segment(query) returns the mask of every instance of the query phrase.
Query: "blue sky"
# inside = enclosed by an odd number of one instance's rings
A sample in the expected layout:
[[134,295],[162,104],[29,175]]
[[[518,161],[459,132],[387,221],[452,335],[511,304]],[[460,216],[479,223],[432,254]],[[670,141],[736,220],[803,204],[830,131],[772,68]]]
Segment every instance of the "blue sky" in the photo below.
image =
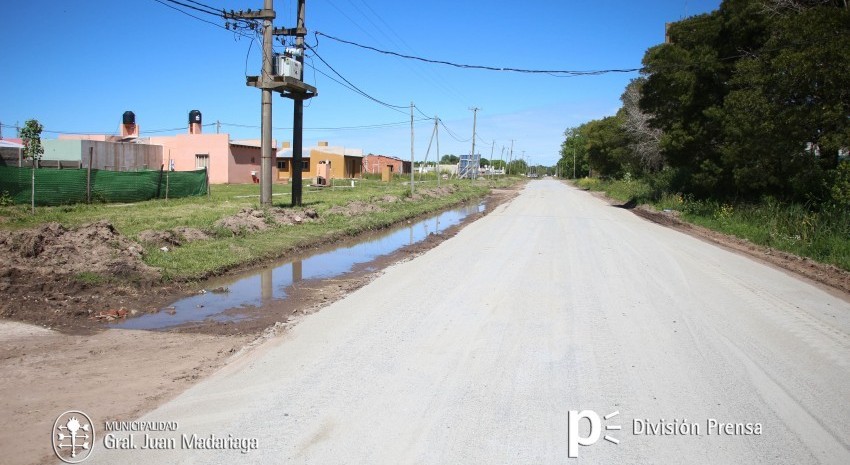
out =
[[[115,133],[124,110],[134,110],[143,136],[150,131],[186,127],[189,110],[200,109],[205,124],[221,121],[233,139],[260,137],[260,91],[245,86],[245,74],[259,74],[261,43],[191,18],[152,0],[92,0],[83,2],[47,1],[37,4],[44,16],[34,17],[32,3],[4,2],[3,17],[31,19],[7,22],[1,30],[4,69],[0,76],[0,124],[12,125],[30,118],[39,119],[48,131]],[[645,49],[663,41],[664,23],[718,8],[719,0],[588,1],[463,1],[307,0],[308,43],[315,44],[313,30],[382,49],[447,61],[514,68],[588,70],[639,67]],[[488,159],[495,139],[494,159],[514,140],[515,157],[524,153],[531,163],[554,164],[565,128],[614,113],[620,107],[619,96],[636,73],[571,78],[450,68],[386,56],[319,37],[317,52],[344,77],[375,98],[401,107],[412,102],[426,114],[439,116],[462,143],[440,128],[440,153],[469,153],[472,128],[472,107],[479,107],[477,151]],[[409,111],[384,108],[345,88],[307,66],[304,79],[318,88],[320,95],[305,105],[305,145],[321,140],[337,145],[410,158]],[[292,101],[274,96],[274,138],[291,141]],[[277,27],[294,27],[296,0],[275,0]],[[415,140],[416,159],[424,158],[434,123],[417,121]],[[262,0],[199,0],[204,4],[227,9],[261,8]],[[327,129],[386,123],[399,124],[373,129]],[[307,63],[333,77],[320,60],[308,58]],[[193,11],[195,15],[222,25],[225,21]],[[3,127],[3,136],[12,138],[14,129]],[[55,132],[46,132],[44,138],[57,137]]]

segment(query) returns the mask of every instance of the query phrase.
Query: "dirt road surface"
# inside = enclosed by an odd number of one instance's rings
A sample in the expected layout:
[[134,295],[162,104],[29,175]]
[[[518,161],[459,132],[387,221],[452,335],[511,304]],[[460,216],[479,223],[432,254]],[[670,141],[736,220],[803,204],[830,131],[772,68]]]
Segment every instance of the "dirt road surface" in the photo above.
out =
[[[147,432],[172,450],[144,450],[145,432],[113,432],[114,439],[134,436],[135,450],[106,450],[101,438],[87,463],[339,463],[436,464],[693,463],[850,464],[850,305],[844,296],[834,294],[787,273],[650,222],[561,183],[546,180],[529,183],[522,194],[419,258],[390,267],[379,279],[305,319],[287,333],[228,366],[142,418],[147,421],[176,422],[177,432]],[[225,439],[231,451],[187,449],[181,435]],[[580,428],[568,431],[570,411],[594,411],[600,423],[576,419]],[[601,431],[597,440],[587,439],[606,425],[623,427]],[[576,442],[576,459],[569,459],[569,442]]]

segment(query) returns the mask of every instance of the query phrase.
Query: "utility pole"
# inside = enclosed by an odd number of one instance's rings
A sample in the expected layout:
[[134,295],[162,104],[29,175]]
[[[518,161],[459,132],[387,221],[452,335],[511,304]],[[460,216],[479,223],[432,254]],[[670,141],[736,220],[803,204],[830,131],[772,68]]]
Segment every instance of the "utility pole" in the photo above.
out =
[[[302,205],[302,171],[303,157],[303,110],[304,94],[292,93],[293,103],[293,139],[292,164],[291,171],[293,175],[292,180],[292,186],[291,203],[293,207]],[[296,38],[296,60],[299,64],[303,77],[304,36],[306,32],[305,20],[306,0],[298,0],[297,21],[295,34]]]
[[216,134],[220,134],[221,122],[217,120],[216,123]]
[[513,160],[513,153],[514,141],[512,138],[511,142],[511,146],[510,149],[509,156],[508,167],[510,164]]
[[503,145],[501,149],[500,158],[500,163],[503,167],[503,173],[501,174],[506,175],[507,173],[507,167],[504,161],[505,146]]
[[[262,205],[270,205],[272,198],[272,177],[274,154],[272,143],[272,92],[278,92],[284,97],[294,99],[293,149],[292,172],[293,176],[292,191],[292,200],[293,206],[301,205],[301,146],[303,123],[303,100],[317,96],[317,89],[302,82],[304,38],[306,31],[304,26],[305,8],[305,0],[298,0],[298,22],[296,28],[286,29],[277,29],[272,26],[276,15],[273,5],[273,0],[264,0],[264,8],[259,11],[253,11],[225,12],[224,17],[230,19],[263,20],[263,52],[261,76],[246,76],[246,85],[261,89],[261,186],[260,201]],[[279,69],[276,75],[273,69],[273,40],[275,36],[296,36],[295,58],[298,63],[297,70],[285,72]]]
[[[474,113],[473,129],[472,140],[472,144],[470,162],[475,159],[475,151],[476,133],[477,115],[477,111],[479,111],[479,107],[474,107],[469,109]],[[477,172],[471,175],[475,180]],[[467,170],[469,169],[469,165],[467,165]]]
[[436,184],[437,182],[437,187],[440,187],[440,177],[439,166],[440,162],[439,139],[439,117],[435,114],[435,134],[436,142],[435,171],[437,179]]
[[[270,88],[262,87],[261,92],[262,96],[261,111],[261,179],[261,190],[260,201],[262,205],[270,205],[272,197],[272,171],[271,167],[272,153],[272,92]],[[263,19],[263,41],[262,78],[269,78],[273,73],[272,63],[273,59],[273,30],[272,21],[275,17],[273,6],[273,0],[264,0],[264,9],[269,12]]]
[[414,186],[414,112],[414,104],[411,100],[410,107],[410,122],[411,134],[411,158],[410,181],[410,187],[411,195],[413,195],[415,187]]
[[492,172],[493,170],[493,157],[495,144],[495,140],[492,141],[491,150],[491,156],[489,160],[490,166],[490,170],[488,171]]

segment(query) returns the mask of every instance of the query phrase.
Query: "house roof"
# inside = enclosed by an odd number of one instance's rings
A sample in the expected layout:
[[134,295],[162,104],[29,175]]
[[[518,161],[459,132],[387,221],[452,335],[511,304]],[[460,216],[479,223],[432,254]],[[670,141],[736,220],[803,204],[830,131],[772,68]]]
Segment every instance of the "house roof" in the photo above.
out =
[[7,148],[24,148],[24,145],[23,145],[9,140],[1,139],[0,140],[0,147]]
[[374,157],[378,157],[390,159],[404,162],[405,160],[395,156],[386,155],[378,154],[369,154],[365,156],[365,158]]
[[[347,158],[364,158],[363,155],[353,154],[349,153],[345,154],[328,151],[329,152],[323,152],[315,148],[311,148],[310,150],[303,150],[302,159],[309,159],[312,151],[319,152],[316,157],[320,159],[322,153],[326,154],[331,155],[343,156]],[[276,155],[277,158],[292,158],[292,148],[286,148],[278,151]]]

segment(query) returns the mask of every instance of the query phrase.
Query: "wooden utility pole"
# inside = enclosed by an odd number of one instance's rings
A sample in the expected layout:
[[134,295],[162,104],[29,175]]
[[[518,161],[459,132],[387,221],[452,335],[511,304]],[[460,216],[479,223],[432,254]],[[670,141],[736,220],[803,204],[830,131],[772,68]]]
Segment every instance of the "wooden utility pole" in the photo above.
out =
[[411,161],[410,186],[411,196],[414,192],[414,112],[414,104],[412,101],[410,104],[410,114],[411,142],[411,146],[410,144],[411,152]]
[[435,128],[436,150],[436,156],[435,171],[437,179],[436,183],[438,188],[440,185],[440,179],[441,177],[439,168],[440,164],[439,136],[439,117],[435,114]]
[[[472,144],[470,162],[475,159],[475,149],[476,135],[477,115],[477,111],[479,111],[479,107],[474,107],[469,109],[474,113],[473,127],[472,140]],[[471,175],[474,180],[477,176],[477,171]],[[469,165],[467,165],[467,170],[469,170]]]
[[490,170],[489,170],[492,174],[493,168],[493,157],[495,145],[495,140],[492,141],[491,150],[491,156],[489,160],[490,166]]
[[508,167],[510,164],[513,160],[513,153],[514,141],[512,138],[511,142],[511,146],[510,149],[509,156]]

